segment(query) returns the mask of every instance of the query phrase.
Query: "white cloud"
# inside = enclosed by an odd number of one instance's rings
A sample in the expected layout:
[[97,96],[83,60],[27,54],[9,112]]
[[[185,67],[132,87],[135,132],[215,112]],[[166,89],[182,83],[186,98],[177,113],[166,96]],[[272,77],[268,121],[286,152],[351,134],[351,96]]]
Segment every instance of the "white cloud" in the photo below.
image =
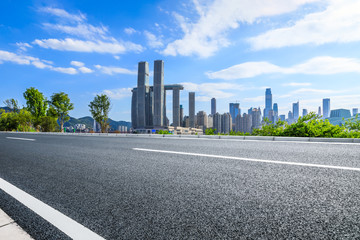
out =
[[144,31],[144,34],[147,40],[148,44],[151,48],[159,48],[164,46],[163,42],[153,34],[148,31]]
[[91,41],[86,41],[68,38],[62,40],[56,39],[48,39],[36,40],[32,43],[34,44],[47,49],[51,49],[63,51],[88,52],[106,53],[115,54],[119,54],[124,53],[129,51],[138,52],[143,51],[143,46],[139,45],[128,42],[121,43],[116,41],[116,42]]
[[196,92],[196,99],[199,101],[207,101],[212,98],[214,97],[218,99],[229,98],[235,96],[235,94],[231,91],[241,91],[245,89],[242,85],[235,84],[229,83],[204,83],[198,84],[190,82],[185,82],[181,83],[186,91],[192,92],[192,91]]
[[72,74],[76,74],[79,72],[74,68],[70,67],[68,68],[58,67],[55,67],[51,68],[51,70],[59,72],[74,75]]
[[32,65],[40,69],[47,69],[68,74],[74,74],[78,73],[76,69],[72,68],[55,67],[53,66],[51,61],[41,60],[41,59],[29,56],[21,55],[5,51],[0,50],[0,64],[2,64],[5,62],[11,62],[16,64],[25,65]]
[[104,26],[96,27],[90,24],[84,23],[80,23],[74,26],[65,25],[61,24],[56,24],[44,23],[43,25],[46,29],[50,29],[55,30],[71,35],[82,37],[86,39],[92,39],[94,40],[99,38],[106,39],[113,39],[105,35],[108,33],[108,29]]
[[101,93],[105,94],[112,99],[118,100],[124,98],[131,96],[131,88],[118,88],[120,89],[105,90]]
[[303,19],[298,20],[293,26],[274,29],[249,39],[248,40],[254,50],[260,50],[270,48],[277,48],[307,44],[312,44],[319,45],[333,42],[344,43],[356,41],[360,41],[360,1],[356,0],[346,0],[342,1],[336,0],[327,0],[328,5],[324,11],[308,14]]
[[125,74],[136,75],[137,73],[137,71],[128,70],[128,69],[118,67],[114,67],[110,66],[110,67],[107,66],[95,65],[95,69],[96,68],[102,72],[102,73],[110,75],[119,74]]
[[230,80],[255,77],[264,74],[278,73],[283,74],[304,74],[325,75],[341,73],[360,73],[360,60],[352,58],[338,58],[327,56],[322,56],[310,59],[303,63],[289,67],[282,67],[266,62],[249,62],[243,63],[215,72],[207,72],[206,75],[211,79],[219,79]]
[[121,59],[120,58],[120,57],[116,55],[114,56],[113,57],[117,60]]
[[129,28],[125,28],[124,31],[126,34],[131,35],[137,32],[136,30],[130,27]]
[[310,86],[313,84],[306,82],[302,83],[298,82],[292,82],[288,83],[285,83],[281,85],[283,86],[298,87]]
[[196,12],[199,16],[198,20],[192,22],[177,13],[172,14],[177,21],[184,34],[182,38],[169,43],[161,53],[172,56],[181,55],[188,56],[193,55],[197,55],[201,57],[207,57],[211,56],[220,48],[231,45],[226,36],[231,29],[237,29],[241,23],[251,24],[257,19],[262,17],[271,16],[287,13],[295,10],[300,6],[306,3],[315,2],[320,0],[259,0],[255,2],[252,0],[215,0],[203,6],[198,0],[193,0]]
[[87,19],[85,15],[81,13],[77,14],[71,14],[66,11],[62,9],[49,7],[42,7],[44,8],[40,8],[39,11],[42,12],[50,14],[60,18],[64,20],[68,20],[72,21],[81,22]]
[[85,67],[80,67],[78,70],[83,73],[91,73],[94,71],[92,69]]
[[265,98],[262,94],[262,96],[260,96],[249,98],[244,98],[244,102],[262,102],[262,104],[265,100]]
[[26,43],[19,42],[15,44],[19,47],[19,49],[23,51],[27,51],[28,48],[32,48],[32,46],[30,44]]
[[82,62],[76,61],[71,61],[71,63],[70,64],[77,67],[82,67],[86,65]]

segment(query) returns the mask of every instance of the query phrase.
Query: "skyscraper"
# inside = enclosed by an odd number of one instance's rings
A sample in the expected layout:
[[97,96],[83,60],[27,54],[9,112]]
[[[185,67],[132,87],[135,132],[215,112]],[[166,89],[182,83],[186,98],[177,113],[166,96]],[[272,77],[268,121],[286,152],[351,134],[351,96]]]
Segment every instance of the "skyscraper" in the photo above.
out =
[[251,113],[252,119],[252,129],[259,128],[261,127],[261,112],[260,108],[253,108]]
[[180,105],[180,126],[183,126],[184,110],[183,107],[184,106]]
[[299,100],[297,103],[293,103],[293,112],[292,110],[293,115],[293,119],[296,121],[298,120],[299,116]]
[[231,125],[232,125],[232,121],[230,113],[225,113],[221,115],[221,125],[222,133],[228,134],[232,130]]
[[164,62],[161,60],[158,60],[154,61],[154,85],[153,89],[154,93],[154,122],[153,120],[154,127],[162,127],[164,122],[163,120],[164,118]]
[[302,114],[303,117],[307,115],[308,114],[308,110],[307,109],[303,109]]
[[137,93],[137,128],[145,128],[146,124],[146,116],[145,112],[146,106],[146,96],[148,92],[149,82],[149,70],[148,63],[146,62],[139,62],[138,67],[138,72]]
[[323,118],[327,118],[330,117],[330,99],[328,98],[324,99],[323,100]]
[[352,110],[353,116],[356,116],[358,113],[358,108],[353,108]]
[[240,104],[238,103],[229,103],[229,111],[231,115],[232,119],[232,124],[235,123],[236,116],[240,114]]
[[194,128],[195,126],[195,92],[189,92],[189,126],[190,128]]
[[217,99],[213,98],[211,100],[211,113],[213,116],[216,112],[216,100]]
[[272,110],[272,97],[271,88],[267,88],[265,94],[265,105],[264,114],[264,118],[269,118],[269,111]]
[[323,115],[321,113],[321,106],[319,106],[318,109],[318,116],[319,116]]
[[274,123],[278,121],[279,117],[278,112],[278,105],[279,104],[275,103],[273,105],[273,121]]
[[221,128],[222,124],[221,121],[222,119],[220,114],[219,113],[215,113],[213,116],[213,129],[216,129],[216,133],[221,133],[222,131],[222,126]]

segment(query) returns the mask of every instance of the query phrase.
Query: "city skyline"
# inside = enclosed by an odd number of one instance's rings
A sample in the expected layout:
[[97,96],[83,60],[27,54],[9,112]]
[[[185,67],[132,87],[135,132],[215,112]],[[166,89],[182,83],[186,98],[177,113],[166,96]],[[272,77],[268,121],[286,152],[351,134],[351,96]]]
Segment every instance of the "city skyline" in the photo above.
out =
[[[144,60],[149,60],[149,80],[153,81],[153,60],[162,59],[165,63],[164,80],[169,84],[181,83],[184,87],[180,97],[184,115],[189,115],[188,92],[196,92],[196,109],[211,113],[211,98],[216,98],[217,112],[227,112],[230,103],[239,102],[243,112],[252,107],[265,108],[265,97],[263,93],[267,87],[272,89],[273,102],[278,104],[278,115],[287,115],[294,102],[300,101],[300,110],[305,109],[316,113],[324,98],[331,98],[331,109],[345,108],[350,110],[360,106],[360,98],[358,81],[360,70],[360,56],[354,49],[358,49],[360,38],[355,31],[360,27],[360,14],[355,10],[360,8],[360,3],[356,1],[319,1],[315,0],[299,1],[262,1],[256,6],[246,1],[215,0],[205,2],[188,0],[175,3],[169,0],[128,2],[108,1],[98,5],[96,1],[56,1],[35,0],[17,4],[15,9],[11,1],[1,1],[0,6],[4,11],[0,18],[0,77],[2,85],[0,92],[0,103],[9,98],[16,98],[22,106],[25,102],[21,94],[29,87],[36,87],[48,97],[55,92],[65,91],[75,105],[75,110],[70,112],[71,116],[78,117],[89,116],[88,104],[96,94],[105,93],[112,99],[111,119],[131,121],[131,89],[137,85],[137,63]],[[172,106],[172,94],[167,92],[168,106]],[[166,113],[172,123],[172,109],[168,108]]]

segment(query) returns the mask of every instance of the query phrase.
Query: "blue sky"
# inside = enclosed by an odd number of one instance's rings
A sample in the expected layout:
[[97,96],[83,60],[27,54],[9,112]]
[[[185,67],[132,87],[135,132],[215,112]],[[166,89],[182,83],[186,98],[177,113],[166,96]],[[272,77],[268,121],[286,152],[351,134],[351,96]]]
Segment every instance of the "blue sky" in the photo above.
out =
[[[329,1],[307,0],[214,0],[210,1],[196,0],[173,1],[169,0],[137,1],[97,1],[81,0],[23,1],[1,0],[0,5],[0,103],[9,98],[16,98],[21,105],[25,104],[22,94],[28,87],[36,87],[49,98],[53,93],[63,91],[68,93],[75,107],[70,116],[79,117],[90,115],[88,105],[98,93],[107,93],[112,99],[111,119],[130,121],[131,101],[130,89],[136,86],[137,62],[148,61],[152,73],[154,60],[162,59],[165,63],[165,84],[181,83],[186,87],[181,96],[181,103],[188,114],[188,91],[196,91],[196,112],[202,110],[210,113],[210,98],[217,98],[217,109],[220,113],[227,112],[229,102],[239,102],[243,112],[252,107],[264,107],[265,88],[272,87],[273,101],[278,103],[280,114],[287,114],[293,103],[299,100],[301,109],[306,108],[310,111],[316,111],[323,98],[331,98],[331,109],[360,107],[360,86],[359,82],[360,66],[360,4],[358,0]],[[167,94],[167,105],[171,106],[172,99],[171,93]],[[166,111],[171,121],[171,107]]]

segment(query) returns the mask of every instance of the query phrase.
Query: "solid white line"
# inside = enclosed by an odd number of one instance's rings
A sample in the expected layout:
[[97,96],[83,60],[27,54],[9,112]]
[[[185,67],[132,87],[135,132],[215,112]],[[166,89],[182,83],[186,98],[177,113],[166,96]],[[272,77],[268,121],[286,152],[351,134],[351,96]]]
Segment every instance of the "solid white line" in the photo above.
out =
[[95,239],[105,239],[100,236],[68,217],[53,208],[30,195],[8,182],[1,178],[0,179],[0,189],[7,193],[30,209],[43,218],[52,224],[57,228],[73,239]]
[[247,158],[228,156],[215,155],[205,154],[196,153],[180,152],[173,151],[157,150],[149,149],[137,148],[133,148],[133,150],[141,151],[154,152],[163,153],[167,153],[183,155],[197,156],[215,158],[230,159],[243,161],[258,162],[275,164],[290,165],[300,166],[307,167],[312,167],[323,168],[332,169],[345,170],[356,171],[360,171],[360,168],[356,168],[340,166],[326,165],[317,164],[313,164],[297,162],[289,162],[270,160]]
[[23,138],[9,137],[5,137],[8,139],[20,140],[31,141],[35,141],[35,139]]

